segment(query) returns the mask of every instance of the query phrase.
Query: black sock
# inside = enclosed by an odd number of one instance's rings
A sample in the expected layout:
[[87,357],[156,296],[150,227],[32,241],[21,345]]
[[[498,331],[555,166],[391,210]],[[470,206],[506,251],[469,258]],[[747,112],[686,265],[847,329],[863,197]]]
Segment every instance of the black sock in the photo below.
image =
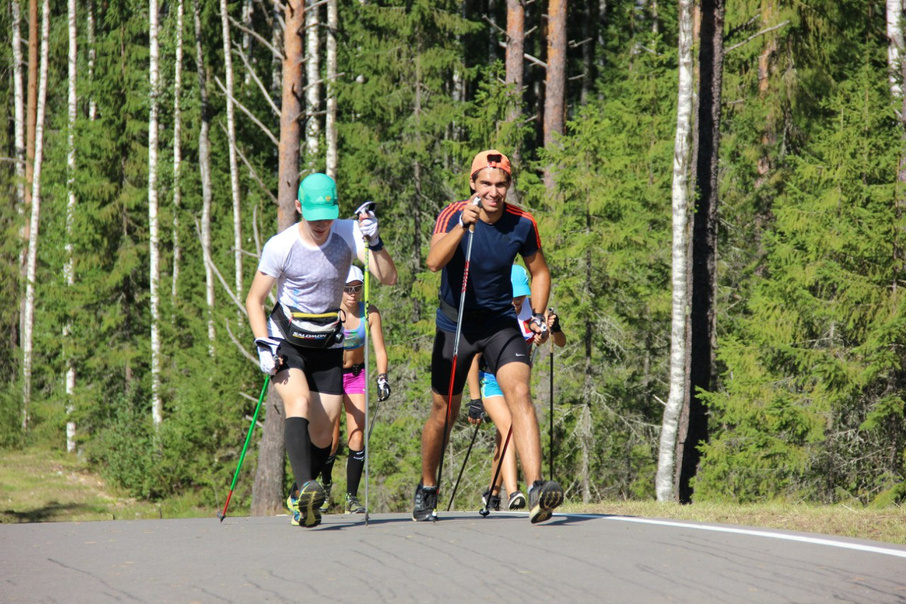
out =
[[347,464],[347,493],[353,495],[357,495],[358,490],[364,467],[364,449],[358,451],[350,449]]
[[324,485],[328,485],[332,483],[332,472],[334,465],[336,457],[336,453],[329,455],[325,462],[321,471],[322,483]]
[[319,448],[311,444],[311,459],[312,475],[317,476],[321,473],[330,455],[331,446],[329,445],[323,448]]
[[287,417],[285,421],[285,446],[297,487],[301,488],[303,484],[313,478],[311,460],[310,456],[312,447],[308,429],[309,425],[308,419],[297,417]]

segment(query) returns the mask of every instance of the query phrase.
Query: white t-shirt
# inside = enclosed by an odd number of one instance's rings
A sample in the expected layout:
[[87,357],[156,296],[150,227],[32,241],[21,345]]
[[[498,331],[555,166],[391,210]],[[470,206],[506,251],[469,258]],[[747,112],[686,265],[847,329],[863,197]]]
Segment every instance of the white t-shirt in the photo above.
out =
[[[343,291],[350,266],[364,246],[357,220],[334,220],[328,240],[322,246],[313,246],[302,241],[298,222],[268,240],[263,249],[258,267],[259,271],[277,280],[277,299],[279,303],[296,308],[307,313],[318,314],[337,309],[341,306]],[[269,337],[284,339],[273,320],[268,318]]]

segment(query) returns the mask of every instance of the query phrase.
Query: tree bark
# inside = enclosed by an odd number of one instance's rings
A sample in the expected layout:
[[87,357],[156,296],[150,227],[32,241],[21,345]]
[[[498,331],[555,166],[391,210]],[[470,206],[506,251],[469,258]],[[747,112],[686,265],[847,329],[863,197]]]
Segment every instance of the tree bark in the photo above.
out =
[[337,41],[336,37],[338,29],[338,0],[328,0],[327,5],[326,69],[326,116],[325,123],[326,147],[326,173],[336,180],[337,174],[338,148],[336,82],[337,74]]
[[693,217],[690,272],[691,301],[688,337],[688,380],[684,407],[680,417],[677,447],[678,470],[676,479],[678,501],[691,504],[693,492],[692,483],[701,457],[700,446],[708,441],[708,422],[707,411],[698,390],[711,391],[714,381],[714,369],[717,238],[718,176],[723,49],[724,0],[703,0],[701,6],[701,47],[699,57],[700,74],[696,131],[695,159],[697,202]]
[[28,77],[26,115],[26,170],[25,175],[26,193],[26,203],[31,203],[31,196],[32,178],[34,167],[38,86],[38,54],[39,42],[38,23],[39,19],[38,0],[29,0],[29,35],[28,58]]
[[904,46],[904,39],[902,27],[903,9],[903,0],[886,0],[886,21],[888,42],[888,63],[889,83],[891,94],[896,100],[902,98],[902,80],[901,59]]
[[692,20],[693,0],[679,0],[679,33],[678,50],[679,76],[677,118],[673,164],[672,197],[672,300],[669,396],[662,420],[655,488],[657,500],[663,502],[674,501],[674,478],[676,463],[675,453],[678,421],[683,407],[686,388],[686,341],[688,300],[687,265],[688,241],[688,201],[693,97]]
[[199,150],[198,157],[202,194],[201,240],[205,269],[205,290],[207,322],[207,333],[209,341],[209,354],[213,358],[216,333],[213,318],[215,299],[215,279],[211,262],[211,226],[212,190],[210,128],[211,118],[207,87],[207,78],[202,41],[201,9],[199,0],[194,0],[194,24],[196,44],[196,66],[199,80],[200,108]]
[[[87,13],[86,21],[87,31],[88,57],[88,76],[89,86],[93,85],[94,66],[96,57],[94,4],[93,0],[86,1]],[[94,121],[96,117],[97,105],[94,95],[92,93],[89,98],[88,111],[89,121]]]
[[[303,56],[301,36],[305,25],[304,0],[287,0],[284,12],[285,21],[280,140],[279,148],[277,228],[281,231],[295,224],[298,218],[294,208],[299,182],[299,166],[301,131],[299,120],[302,110],[303,78],[302,70]],[[282,509],[285,448],[283,443],[284,417],[283,403],[270,387],[267,398],[263,434],[259,445],[258,464],[252,494],[252,515],[267,515],[279,513]]]
[[[68,34],[69,38],[68,67],[68,121],[67,144],[67,203],[65,229],[65,247],[64,281],[67,288],[74,288],[73,247],[72,243],[74,214],[76,205],[75,184],[76,161],[75,140],[75,132],[77,113],[77,19],[76,0],[68,0]],[[74,407],[75,369],[70,339],[71,323],[67,320],[63,332],[66,371],[65,376],[66,410],[67,421],[66,426],[66,449],[70,454],[76,451],[76,423],[73,418]]]
[[234,257],[234,284],[236,295],[240,295],[243,289],[241,209],[239,174],[237,159],[235,128],[234,76],[232,66],[231,43],[229,24],[229,17],[227,0],[220,0],[224,54],[224,62],[227,96],[226,103],[227,115],[228,152],[230,171],[230,181],[233,207]]
[[148,171],[149,256],[150,314],[151,378],[151,393],[152,421],[157,430],[162,423],[163,412],[160,394],[160,309],[159,293],[160,271],[159,262],[160,256],[159,241],[158,204],[157,182],[158,178],[158,114],[159,92],[159,53],[158,26],[159,14],[157,0],[149,0],[149,52],[150,56],[149,75],[150,88],[149,92],[148,161]]
[[[26,188],[26,128],[25,91],[23,83],[23,66],[21,30],[21,11],[19,2],[15,0],[11,3],[13,57],[14,99],[14,109],[15,171],[17,179],[16,188],[17,201],[16,206],[17,212],[23,225],[27,199]],[[14,350],[21,345],[23,318],[24,314],[20,312],[19,317],[9,335],[9,350]],[[18,266],[20,270],[20,283],[24,283],[27,248],[27,237],[23,226],[20,238],[22,244],[19,250]],[[20,306],[24,305],[24,296],[19,302]]]
[[26,287],[23,320],[23,393],[22,426],[23,431],[28,431],[31,396],[33,351],[33,335],[35,304],[35,292],[38,238],[40,215],[40,195],[41,173],[43,158],[43,135],[46,105],[46,95],[49,53],[49,15],[50,11],[49,0],[44,0],[42,6],[39,82],[36,103],[34,162],[31,184],[31,213],[29,226],[28,247],[26,262]]
[[[523,119],[524,87],[525,8],[522,0],[507,0],[507,39],[505,55],[505,81],[510,90],[511,100],[507,119],[510,123],[521,124]],[[517,166],[521,165],[522,150],[520,139],[514,146],[510,155],[513,164]],[[511,186],[508,191],[507,200],[513,203],[519,203],[520,196],[516,186]]]
[[180,181],[181,161],[181,108],[180,103],[183,54],[183,28],[184,6],[183,0],[177,0],[176,15],[175,63],[174,70],[173,93],[174,97],[173,104],[173,206],[174,212],[172,230],[172,248],[173,258],[171,296],[175,303],[179,292],[179,280],[181,264],[180,218],[181,204],[181,185]]
[[319,150],[320,126],[318,116],[320,105],[320,55],[319,32],[319,14],[316,0],[307,0],[305,10],[306,53],[305,57],[306,71],[306,113],[305,117],[306,163],[310,171],[315,172]]
[[[567,32],[566,28],[567,10],[567,0],[549,0],[548,9],[548,29],[547,62],[544,113],[544,147],[551,148],[556,142],[556,137],[563,134],[565,125],[565,92],[567,67],[566,60]],[[548,191],[553,192],[555,185],[555,178],[551,166],[546,166],[544,173],[544,182]]]

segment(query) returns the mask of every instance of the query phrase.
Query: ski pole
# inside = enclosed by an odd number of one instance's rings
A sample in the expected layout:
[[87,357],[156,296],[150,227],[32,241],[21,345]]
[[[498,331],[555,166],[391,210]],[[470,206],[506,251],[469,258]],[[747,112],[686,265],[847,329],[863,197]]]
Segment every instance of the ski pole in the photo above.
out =
[[[370,324],[368,319],[369,315],[370,286],[369,269],[370,244],[365,240],[366,247],[364,265],[364,316],[365,326],[364,349],[365,393],[365,414],[363,430],[367,430],[369,414],[369,392],[370,388],[369,371],[369,338]],[[364,524],[368,525],[370,508],[369,507],[369,445],[370,429],[364,436],[365,509]],[[367,201],[356,210],[356,216],[374,210],[375,202]]]
[[223,510],[217,514],[218,517],[222,523],[226,516],[226,512],[231,499],[250,440],[259,414],[260,408],[268,386],[271,375],[267,374],[261,392],[251,423],[248,433],[243,446],[239,460],[226,500]]
[[452,491],[448,506],[447,511],[451,510],[455,495],[472,449],[477,436],[480,425],[480,423],[477,423],[473,432],[469,447],[468,448],[461,468]]
[[505,440],[499,457],[497,467],[490,485],[487,499],[479,513],[484,517],[490,514],[487,501],[490,501],[493,488],[496,484],[498,479],[509,442],[512,435],[513,427],[511,418],[511,423]]
[[555,446],[554,439],[554,344],[552,340],[550,354],[550,381],[549,388],[550,392],[549,411],[549,421],[550,425],[549,430],[549,476],[552,480],[554,476],[554,450]]
[[[469,228],[469,238],[465,254],[464,271],[456,327],[452,361],[451,374],[442,440],[442,445],[436,483],[438,495],[440,492],[442,474],[445,452],[447,444],[447,434],[450,419],[459,345],[462,328],[462,320],[466,295],[471,254],[474,237],[474,223]],[[472,203],[480,207],[480,197],[476,196]]]

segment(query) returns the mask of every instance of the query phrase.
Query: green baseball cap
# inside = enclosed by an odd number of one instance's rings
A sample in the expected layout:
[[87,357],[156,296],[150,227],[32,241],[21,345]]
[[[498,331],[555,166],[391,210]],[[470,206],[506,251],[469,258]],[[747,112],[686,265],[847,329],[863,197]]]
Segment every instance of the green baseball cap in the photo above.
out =
[[331,177],[322,173],[315,173],[306,177],[300,184],[298,192],[298,197],[301,207],[303,217],[308,221],[327,220],[337,219],[339,214],[336,185]]

